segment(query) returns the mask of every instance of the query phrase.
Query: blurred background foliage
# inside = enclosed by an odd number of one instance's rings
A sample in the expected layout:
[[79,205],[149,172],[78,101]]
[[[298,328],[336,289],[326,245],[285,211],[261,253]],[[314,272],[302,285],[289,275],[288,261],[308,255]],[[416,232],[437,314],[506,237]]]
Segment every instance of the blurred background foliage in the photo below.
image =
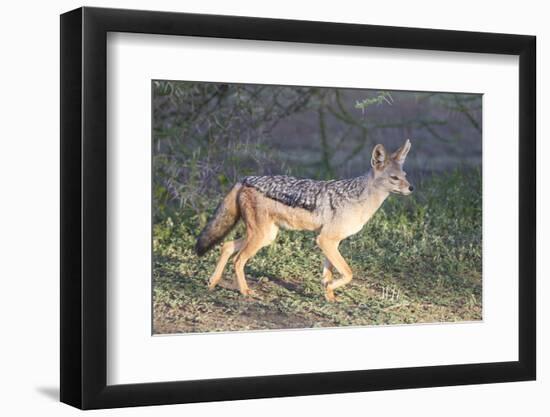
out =
[[391,151],[409,137],[414,145],[405,167],[413,179],[456,168],[479,167],[481,163],[481,95],[467,94],[257,85],[154,80],[152,84],[153,110],[153,179],[154,217],[157,222],[174,215],[198,215],[208,208],[240,178],[247,175],[282,174],[321,179],[350,177],[363,174],[369,169],[370,154],[375,143],[382,143]]

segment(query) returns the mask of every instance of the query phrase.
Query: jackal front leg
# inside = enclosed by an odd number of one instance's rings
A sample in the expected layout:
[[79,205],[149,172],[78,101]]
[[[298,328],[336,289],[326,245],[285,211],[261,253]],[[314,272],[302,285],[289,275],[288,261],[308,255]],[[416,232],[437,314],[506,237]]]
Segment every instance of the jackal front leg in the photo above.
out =
[[325,296],[328,301],[335,301],[334,290],[348,283],[352,280],[352,273],[351,269],[339,252],[338,248],[340,241],[321,235],[317,236],[317,243],[326,257],[330,262],[343,277],[332,281],[326,284],[325,291]]
[[324,257],[323,261],[322,282],[323,286],[326,287],[329,283],[333,281],[333,267],[332,263],[327,259],[329,258]]

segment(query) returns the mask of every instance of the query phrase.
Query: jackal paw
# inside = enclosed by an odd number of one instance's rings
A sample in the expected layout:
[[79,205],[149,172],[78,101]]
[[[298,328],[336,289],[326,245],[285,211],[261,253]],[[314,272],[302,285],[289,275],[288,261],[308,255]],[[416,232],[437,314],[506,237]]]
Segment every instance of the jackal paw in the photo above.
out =
[[240,292],[243,296],[248,297],[252,297],[256,296],[256,292],[250,289],[251,288],[248,288],[240,290]]
[[331,289],[327,286],[325,290],[325,297],[327,301],[331,302],[335,302],[336,300],[336,298],[332,289]]
[[218,280],[210,280],[208,283],[208,290],[210,291],[214,290],[218,283]]

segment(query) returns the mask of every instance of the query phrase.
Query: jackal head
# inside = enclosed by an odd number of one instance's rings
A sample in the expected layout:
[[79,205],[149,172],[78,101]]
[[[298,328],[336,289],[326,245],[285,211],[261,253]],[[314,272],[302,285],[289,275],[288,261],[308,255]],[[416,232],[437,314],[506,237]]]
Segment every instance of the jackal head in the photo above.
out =
[[406,180],[406,173],[403,169],[403,165],[411,146],[411,142],[407,139],[403,145],[392,154],[388,154],[383,145],[379,144],[374,147],[372,154],[371,164],[373,168],[374,180],[374,186],[379,189],[392,193],[404,195],[409,195],[413,190],[413,186]]

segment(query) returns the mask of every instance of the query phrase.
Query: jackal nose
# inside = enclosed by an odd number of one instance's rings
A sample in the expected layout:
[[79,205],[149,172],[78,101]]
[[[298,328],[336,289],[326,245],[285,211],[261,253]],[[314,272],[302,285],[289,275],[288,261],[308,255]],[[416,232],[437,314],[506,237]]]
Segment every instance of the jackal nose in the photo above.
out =
[[409,191],[411,192],[415,189],[414,188],[411,184],[409,187]]

